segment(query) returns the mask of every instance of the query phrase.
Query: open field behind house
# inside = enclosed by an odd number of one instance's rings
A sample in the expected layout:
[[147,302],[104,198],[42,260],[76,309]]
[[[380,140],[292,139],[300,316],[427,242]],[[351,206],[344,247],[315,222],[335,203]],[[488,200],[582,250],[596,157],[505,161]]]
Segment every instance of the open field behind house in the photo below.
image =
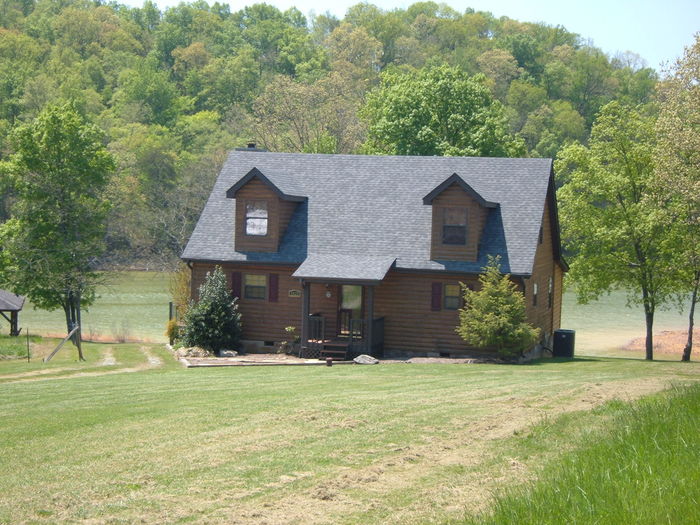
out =
[[[98,297],[94,305],[90,306],[82,315],[83,337],[90,340],[103,341],[127,341],[166,342],[164,334],[168,316],[168,304],[171,299],[169,291],[169,272],[123,271],[124,272],[108,272],[105,285],[98,287]],[[65,317],[61,309],[51,312],[33,309],[32,304],[28,301],[20,315],[20,326],[30,329],[30,333],[64,337],[66,333]]]
[[[84,337],[91,340],[108,341],[128,340],[154,342],[163,342],[170,298],[168,283],[170,273],[132,271],[128,272],[110,272],[109,284],[100,288],[98,301],[83,315]],[[643,357],[643,350],[623,348],[633,339],[644,335],[645,331],[643,312],[639,307],[627,308],[624,292],[615,292],[590,305],[578,305],[571,290],[564,293],[562,328],[576,330],[576,352],[580,355],[606,355],[636,357]],[[29,303],[21,314],[21,326],[28,327],[31,333],[59,336],[65,335],[65,322],[61,311],[49,312],[34,310]],[[674,309],[658,311],[655,326],[655,332],[686,330],[688,318]],[[7,324],[0,324],[0,329],[5,331]],[[678,357],[682,348],[680,344]]]
[[[488,509],[494,489],[532,478],[538,464],[579,444],[607,419],[590,411],[610,399],[628,400],[662,389],[675,382],[692,382],[700,378],[700,364],[610,359],[551,360],[527,365],[407,365],[183,369],[159,346],[86,344],[88,363],[76,363],[74,348],[63,349],[51,363],[0,361],[0,522],[101,522],[314,523],[417,523],[461,520],[465,514]],[[557,434],[540,437],[532,430],[563,413],[579,414]]]

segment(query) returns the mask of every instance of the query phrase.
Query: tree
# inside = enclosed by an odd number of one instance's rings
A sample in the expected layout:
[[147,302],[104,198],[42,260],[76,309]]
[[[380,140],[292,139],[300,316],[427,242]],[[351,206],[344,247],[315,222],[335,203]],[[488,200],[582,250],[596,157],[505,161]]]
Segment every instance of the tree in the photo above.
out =
[[491,80],[493,84],[492,89],[496,97],[500,100],[504,100],[509,88],[511,81],[516,78],[522,73],[522,69],[518,67],[517,61],[510,53],[502,49],[490,49],[479,56],[476,60],[480,70]]
[[693,341],[694,314],[700,285],[700,78],[700,34],[697,34],[693,45],[686,49],[683,57],[668,71],[669,77],[659,86],[660,110],[656,128],[658,143],[655,154],[658,178],[664,192],[675,195],[677,214],[671,217],[673,227],[677,229],[681,238],[677,246],[681,260],[677,267],[682,273],[681,278],[685,292],[691,292],[688,337],[682,359],[689,362]]
[[637,110],[612,102],[602,109],[593,127],[589,146],[571,145],[562,150],[555,164],[557,172],[565,182],[559,193],[560,213],[565,248],[572,254],[569,277],[575,285],[579,301],[586,303],[615,288],[627,290],[629,302],[643,305],[646,325],[646,359],[653,360],[653,323],[656,309],[668,302],[673,292],[674,280],[668,269],[671,255],[667,250],[668,230],[661,219],[667,200],[655,192],[653,154],[654,146],[654,119]]
[[460,323],[456,331],[467,344],[479,347],[496,347],[499,354],[506,356],[520,355],[537,341],[540,331],[526,322],[525,296],[519,291],[509,275],[500,273],[500,257],[489,257],[488,263],[479,279],[481,285],[480,290],[475,291],[462,284],[464,307],[459,311]]
[[470,77],[460,70],[443,65],[422,70],[414,74],[391,72],[383,74],[380,87],[369,94],[363,114],[368,123],[368,149],[379,153],[405,155],[492,156],[498,157],[519,156],[525,152],[523,142],[509,134],[507,121],[502,105],[494,99],[484,81],[484,76]]
[[[125,70],[120,74],[120,87],[116,92],[112,102],[118,114],[124,116],[126,120],[158,124],[166,126],[172,124],[183,109],[186,104],[186,100],[178,95],[176,87],[168,78],[167,73],[157,69],[151,62],[142,62],[135,69]],[[132,118],[127,118],[128,114]]]
[[546,90],[525,80],[514,80],[510,85],[506,98],[509,110],[512,110],[511,126],[515,131],[520,131],[525,123],[529,114],[539,108],[547,102]]
[[344,23],[334,29],[330,35],[325,39],[324,43],[327,48],[331,64],[333,70],[352,80],[358,93],[363,94],[368,85],[374,84],[378,74],[382,49],[381,43],[376,39],[370,36],[363,27],[354,27],[347,23]]
[[[17,199],[11,208],[11,218],[0,226],[0,237],[3,263],[0,267],[0,279],[17,293],[28,296],[37,307],[49,310],[63,308],[68,331],[80,324],[81,308],[92,303],[95,297],[95,285],[99,278],[94,269],[102,251],[108,205],[104,193],[114,162],[102,143],[103,136],[99,129],[85,121],[71,105],[49,106],[32,122],[17,129],[13,135],[15,152],[7,166]],[[79,334],[74,340],[82,361]]]
[[555,157],[558,151],[566,144],[585,140],[587,134],[584,120],[568,101],[559,100],[543,105],[529,114],[520,132],[525,141],[531,157]]
[[332,73],[312,84],[297,82],[286,76],[280,75],[274,78],[256,100],[253,106],[254,121],[253,128],[257,137],[268,150],[275,151],[284,151],[318,153],[349,153],[355,151],[361,142],[364,130],[356,115],[359,103],[355,97],[354,84],[348,79],[336,73]]
[[206,278],[199,290],[199,301],[190,305],[185,315],[182,339],[186,346],[198,346],[214,352],[224,349],[231,349],[237,346],[241,335],[241,315],[238,311],[237,298],[231,297],[226,282],[226,277],[218,265],[213,272],[207,272]]

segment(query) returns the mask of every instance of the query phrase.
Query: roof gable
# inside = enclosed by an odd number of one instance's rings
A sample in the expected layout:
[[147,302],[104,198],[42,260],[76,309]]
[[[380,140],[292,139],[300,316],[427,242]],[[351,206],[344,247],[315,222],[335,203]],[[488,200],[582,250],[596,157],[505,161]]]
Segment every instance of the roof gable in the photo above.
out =
[[498,203],[487,201],[456,173],[454,173],[435,188],[423,198],[423,204],[429,205],[432,204],[433,200],[453,184],[456,184],[462,188],[466,193],[472,197],[482,206],[488,208],[494,208],[498,206]]
[[253,179],[257,179],[264,183],[267,186],[281,199],[289,201],[300,202],[306,200],[306,196],[291,195],[284,192],[260,171],[257,167],[253,167],[250,171],[241,178],[232,186],[226,191],[226,198],[235,198],[237,192],[244,186]]

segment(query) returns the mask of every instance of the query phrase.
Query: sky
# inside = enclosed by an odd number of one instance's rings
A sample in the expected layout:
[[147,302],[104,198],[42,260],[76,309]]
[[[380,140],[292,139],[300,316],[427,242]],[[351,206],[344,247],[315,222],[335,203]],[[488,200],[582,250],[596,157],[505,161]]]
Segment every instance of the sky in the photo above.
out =
[[[471,0],[445,0],[446,4],[461,12],[470,7],[479,11],[489,11],[497,17],[505,16],[521,21],[546,23],[550,25],[562,25],[568,30],[578,34],[611,56],[619,52],[631,51],[641,56],[649,66],[661,71],[661,62],[671,62],[682,56],[684,47],[692,44],[695,33],[700,32],[700,0]],[[357,4],[359,0],[269,0],[265,2],[284,10],[294,6],[307,15],[329,12],[339,18],[343,17],[348,7]],[[383,9],[406,8],[415,0],[375,0],[370,2]],[[247,5],[254,4],[257,0],[230,0],[231,11],[236,11]],[[161,9],[176,4],[181,0],[154,0]],[[141,0],[125,0],[126,5],[141,6]]]

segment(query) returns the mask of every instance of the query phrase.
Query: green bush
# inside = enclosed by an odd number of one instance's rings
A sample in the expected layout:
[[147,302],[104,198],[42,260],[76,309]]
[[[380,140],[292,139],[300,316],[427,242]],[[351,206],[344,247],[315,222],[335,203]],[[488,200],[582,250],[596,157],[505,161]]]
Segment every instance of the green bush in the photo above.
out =
[[199,290],[199,301],[190,305],[185,315],[183,327],[181,331],[182,342],[187,346],[198,346],[214,352],[218,352],[223,349],[233,349],[237,347],[241,334],[241,316],[238,310],[237,299],[232,297],[228,290],[225,277],[220,267],[216,266],[214,272],[208,272],[204,282]]
[[459,313],[460,323],[455,330],[467,344],[478,347],[495,347],[499,354],[505,356],[513,356],[520,355],[535,343],[539,337],[539,329],[531,326],[526,322],[525,303],[523,294],[517,290],[516,284],[511,280],[509,275],[504,275],[500,271],[499,257],[489,257],[489,261],[479,279],[482,288],[477,291],[470,290],[462,283],[464,306]]
[[[8,336],[3,334],[4,335],[0,335],[0,356],[7,358],[26,358],[27,352],[26,336],[24,335],[17,337]],[[32,335],[30,338],[30,343],[33,344],[40,343],[42,340],[41,336]]]
[[166,330],[164,335],[166,335],[171,345],[180,337],[180,326],[175,318],[169,320],[166,324]]

